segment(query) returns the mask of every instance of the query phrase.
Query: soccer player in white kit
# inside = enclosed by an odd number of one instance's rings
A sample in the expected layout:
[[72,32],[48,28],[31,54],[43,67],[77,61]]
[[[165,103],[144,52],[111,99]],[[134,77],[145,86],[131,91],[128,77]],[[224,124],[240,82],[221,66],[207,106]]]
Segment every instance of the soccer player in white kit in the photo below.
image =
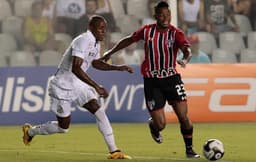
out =
[[131,157],[121,152],[116,146],[113,133],[112,128],[103,108],[99,105],[98,100],[99,97],[107,98],[108,92],[101,86],[94,81],[86,72],[90,65],[99,70],[113,70],[133,72],[131,67],[124,65],[118,66],[105,63],[104,61],[100,59],[100,42],[104,39],[106,31],[106,21],[103,17],[95,15],[90,20],[88,30],[75,38],[65,52],[56,73],[51,79],[49,85],[49,95],[51,99],[50,109],[56,114],[57,121],[49,121],[44,124],[33,126],[28,123],[24,124],[22,128],[24,134],[23,137],[23,141],[25,145],[29,145],[35,135],[48,135],[58,133],[64,133],[68,132],[71,116],[71,103],[74,102],[78,105],[86,109],[95,116],[99,130],[103,136],[109,151],[107,158],[112,159],[130,159]]

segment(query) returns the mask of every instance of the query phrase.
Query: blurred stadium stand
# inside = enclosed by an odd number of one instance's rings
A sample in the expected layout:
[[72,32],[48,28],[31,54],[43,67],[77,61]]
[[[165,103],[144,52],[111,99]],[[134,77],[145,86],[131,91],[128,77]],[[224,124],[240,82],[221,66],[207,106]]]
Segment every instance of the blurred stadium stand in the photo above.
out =
[[[22,28],[25,17],[31,14],[31,6],[34,1],[41,1],[39,0],[0,0],[0,21],[1,25],[0,42],[0,67],[7,66],[36,66],[57,65],[62,54],[60,51],[53,51],[49,50],[43,51],[39,51],[37,54],[25,52],[23,48],[23,30]],[[199,46],[202,51],[209,55],[213,63],[256,63],[256,31],[251,21],[251,17],[239,14],[235,14],[234,16],[239,27],[239,32],[230,32],[220,33],[218,37],[215,37],[214,34],[207,32],[203,30],[195,33],[199,36],[200,41]],[[149,17],[149,12],[146,6],[147,6],[148,0],[106,0],[110,5],[112,14],[116,22],[118,28],[113,32],[108,35],[109,38],[105,40],[102,52],[111,47],[115,43],[124,36],[139,28],[142,22],[143,18]],[[54,33],[54,39],[62,42],[63,47],[67,47],[74,36],[66,33]],[[176,8],[171,12],[175,20],[177,19],[177,13]],[[170,4],[173,4],[177,5],[177,1],[169,0]],[[142,45],[137,45],[138,50],[144,49]],[[52,20],[54,25],[54,20]]]

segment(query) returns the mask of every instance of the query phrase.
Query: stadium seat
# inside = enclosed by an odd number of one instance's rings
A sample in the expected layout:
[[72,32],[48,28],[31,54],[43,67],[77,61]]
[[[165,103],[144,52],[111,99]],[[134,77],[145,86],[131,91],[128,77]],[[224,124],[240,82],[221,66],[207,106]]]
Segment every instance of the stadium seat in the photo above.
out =
[[249,49],[253,49],[256,50],[256,31],[252,32],[249,32],[247,37],[247,41],[248,47]]
[[7,17],[11,16],[12,14],[11,8],[10,5],[7,0],[0,0],[0,21],[2,21]]
[[245,48],[245,44],[242,36],[240,33],[232,32],[223,32],[225,33],[220,33],[219,39],[220,43],[220,48],[225,50],[230,51],[230,53],[240,54],[241,50]]
[[23,19],[19,17],[15,16],[9,16],[11,17],[7,17],[4,21],[3,19],[2,26],[2,32],[4,33],[8,33],[14,36],[17,34],[21,34],[22,32]]
[[68,47],[72,40],[72,38],[69,34],[63,33],[55,33],[54,35],[54,39],[58,41],[60,41],[64,44],[65,48]]
[[215,63],[237,63],[237,59],[235,54],[233,53],[229,53],[231,52],[223,49],[216,49],[213,51],[212,58],[212,62]]
[[5,62],[8,66],[9,65],[9,61],[11,54],[12,56],[13,51],[10,51],[0,50],[0,59],[4,59],[0,61],[2,61],[2,65],[4,63],[5,65]]
[[62,55],[59,53],[55,51],[50,50],[46,50],[42,52],[41,52],[39,56],[39,65],[42,66],[57,66],[59,63],[61,59]]
[[144,17],[149,17],[148,5],[148,1],[146,0],[128,0],[127,3],[127,14],[130,15],[134,15],[136,18],[141,19],[146,18]]
[[31,11],[31,7],[34,0],[15,0],[14,5],[14,10],[15,16],[25,17],[30,15]]
[[13,37],[12,35],[5,33],[0,33],[0,50],[3,51],[15,51],[17,49],[17,45],[16,41]]
[[140,27],[139,21],[135,16],[131,15],[124,15],[126,16],[121,16],[116,19],[116,23],[119,28],[120,28],[121,32],[125,34],[129,34],[132,33],[132,32]]
[[36,66],[36,61],[34,56],[31,52],[23,51],[15,51],[15,52],[11,54],[10,59],[10,65],[11,67],[22,66]]
[[247,16],[238,14],[235,14],[235,19],[239,27],[240,31],[240,32],[244,37],[248,35],[247,34],[251,31],[252,31],[252,26],[250,22],[250,21]]
[[209,55],[211,55],[214,49],[215,50],[217,47],[217,43],[215,37],[214,38],[213,34],[206,32],[197,32],[196,34],[198,35],[199,39],[199,46],[200,50],[201,50]]
[[3,54],[2,56],[0,52],[0,67],[4,67],[8,65],[7,62],[6,58]]
[[251,49],[245,49],[241,51],[241,63],[256,63],[256,51]]

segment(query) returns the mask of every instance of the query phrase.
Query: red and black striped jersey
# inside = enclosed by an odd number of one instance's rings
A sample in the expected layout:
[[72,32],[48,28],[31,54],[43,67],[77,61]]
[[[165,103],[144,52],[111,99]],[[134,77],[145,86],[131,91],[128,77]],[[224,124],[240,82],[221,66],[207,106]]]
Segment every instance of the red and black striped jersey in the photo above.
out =
[[168,77],[172,75],[177,74],[176,65],[176,60],[178,51],[181,47],[186,46],[190,47],[190,45],[185,36],[183,32],[179,29],[171,25],[165,30],[161,31],[156,28],[156,24],[150,24],[141,27],[131,35],[134,41],[144,40],[145,58],[141,66],[141,72],[144,77],[151,78],[163,78]]

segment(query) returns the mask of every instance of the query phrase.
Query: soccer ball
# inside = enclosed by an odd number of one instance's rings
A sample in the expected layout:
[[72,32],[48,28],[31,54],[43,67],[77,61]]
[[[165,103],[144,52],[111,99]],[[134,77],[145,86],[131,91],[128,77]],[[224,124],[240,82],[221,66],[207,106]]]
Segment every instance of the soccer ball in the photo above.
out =
[[224,154],[224,146],[222,142],[220,140],[216,139],[210,139],[206,141],[203,146],[203,155],[204,155],[206,159],[213,161],[218,160],[222,158]]

